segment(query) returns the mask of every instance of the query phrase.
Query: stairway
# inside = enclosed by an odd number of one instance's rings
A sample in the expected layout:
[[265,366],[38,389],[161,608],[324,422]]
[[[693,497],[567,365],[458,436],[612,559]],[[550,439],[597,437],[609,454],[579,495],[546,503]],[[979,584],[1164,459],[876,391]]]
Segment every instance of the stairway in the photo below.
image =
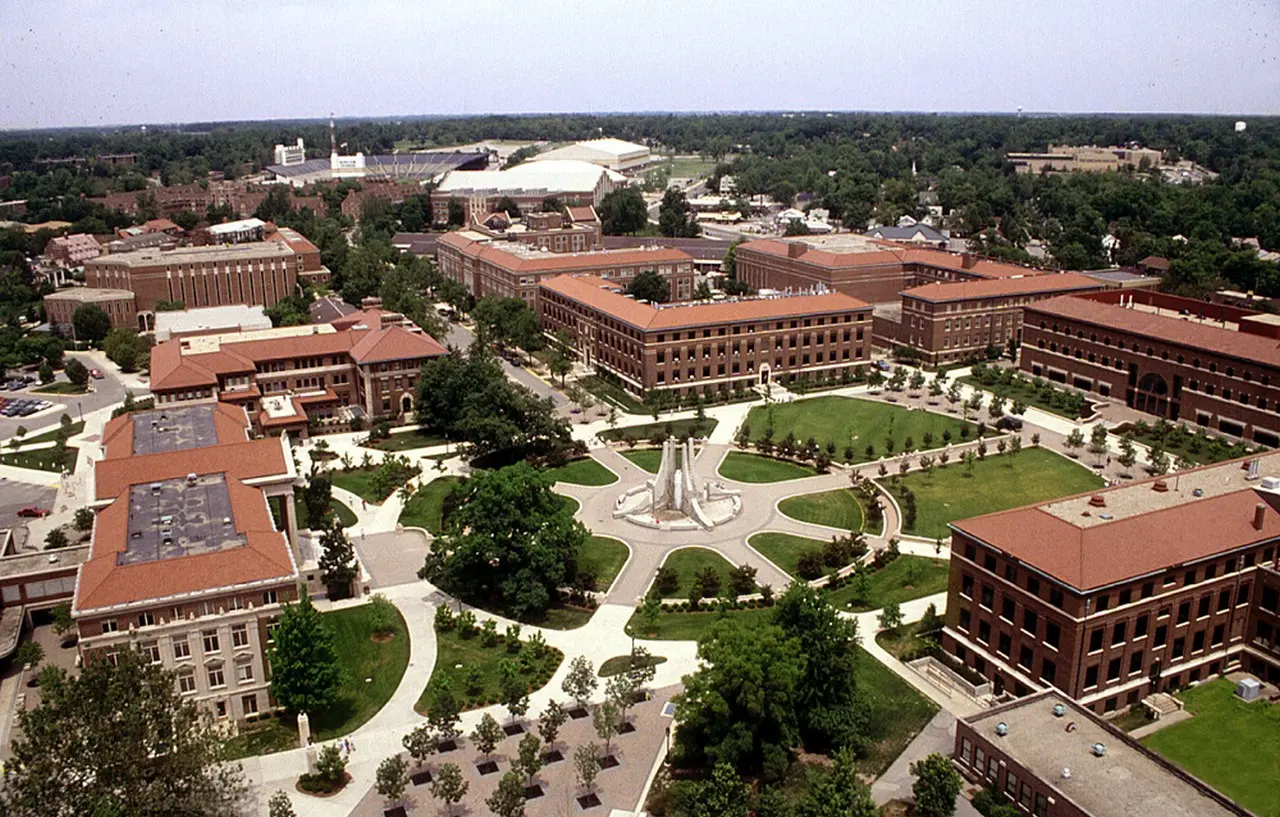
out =
[[1143,699],[1144,706],[1155,715],[1157,720],[1167,715],[1182,709],[1182,703],[1175,697],[1166,693],[1154,693]]

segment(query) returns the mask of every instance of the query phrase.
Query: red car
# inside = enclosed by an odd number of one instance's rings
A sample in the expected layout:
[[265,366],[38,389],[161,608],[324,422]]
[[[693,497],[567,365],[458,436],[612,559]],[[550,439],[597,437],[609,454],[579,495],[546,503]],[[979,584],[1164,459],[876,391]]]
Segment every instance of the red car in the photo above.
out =
[[35,507],[37,506],[26,506],[18,511],[17,514],[20,517],[28,517],[41,518],[47,516],[51,513],[50,509]]
[[90,369],[89,372],[90,377],[94,379],[102,379],[103,375],[101,371],[95,368],[96,369]]

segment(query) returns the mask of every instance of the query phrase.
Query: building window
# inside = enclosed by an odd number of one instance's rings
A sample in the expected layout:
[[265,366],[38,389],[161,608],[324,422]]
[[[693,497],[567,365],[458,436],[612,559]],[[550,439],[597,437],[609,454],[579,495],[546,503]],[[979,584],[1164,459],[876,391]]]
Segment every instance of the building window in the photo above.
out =
[[1059,646],[1061,633],[1059,625],[1051,621],[1047,621],[1045,631],[1044,642],[1048,645],[1055,648]]
[[970,764],[971,761],[972,747],[971,741],[967,738],[961,738],[961,759],[964,764]]
[[216,630],[207,630],[202,632],[203,649],[206,654],[220,652],[220,647],[219,637]]
[[1110,661],[1108,665],[1107,680],[1110,681],[1115,681],[1119,679],[1121,670],[1121,658],[1115,658]]
[[138,626],[141,627],[154,626],[155,622],[154,615],[152,612],[143,612],[138,615]]
[[148,642],[141,645],[141,651],[146,657],[149,663],[154,664],[159,664],[161,660],[159,647],[157,642]]
[[1056,663],[1048,659],[1043,659],[1040,674],[1040,678],[1048,684],[1053,685],[1056,680]]
[[185,694],[190,694],[196,692],[196,683],[193,670],[188,669],[183,671],[178,674],[178,682],[180,693]]
[[208,682],[210,688],[217,688],[225,686],[225,680],[222,666],[211,667],[207,670]]
[[171,640],[172,649],[175,660],[185,659],[190,657],[190,650],[188,637],[185,634],[180,636],[173,636]]
[[1013,624],[1015,614],[1015,604],[1012,598],[1005,596],[1002,599],[1002,607],[1001,618]]
[[247,716],[248,715],[257,714],[258,710],[258,699],[256,695],[249,695],[241,697],[243,714]]
[[993,588],[984,584],[981,590],[981,598],[980,603],[982,607],[988,610],[993,610],[994,596]]
[[1167,637],[1167,628],[1164,624],[1156,628],[1154,636],[1154,646],[1160,647],[1165,645]]
[[277,603],[277,591],[273,590],[264,591],[263,598],[264,605],[274,604]]
[[118,631],[118,623],[114,618],[109,620],[104,620],[101,624],[102,633],[110,633]]
[[236,676],[238,683],[252,683],[255,679],[255,675],[254,668],[252,663],[246,663],[237,665]]
[[1122,644],[1126,641],[1127,630],[1127,626],[1126,622],[1119,622],[1114,625],[1111,642],[1112,646]]
[[1095,688],[1098,684],[1099,668],[1097,664],[1086,668],[1084,687],[1086,689]]
[[1038,620],[1038,614],[1029,609],[1024,609],[1024,618],[1022,628],[1025,631],[1033,635],[1037,634]]
[[227,709],[226,702],[220,700],[215,702],[215,718],[222,719],[227,717]]
[[243,648],[249,646],[249,640],[247,630],[247,626],[243,624],[232,625],[231,631],[233,648]]
[[1091,653],[1101,651],[1103,644],[1103,628],[1098,628],[1093,630],[1090,634],[1089,652]]

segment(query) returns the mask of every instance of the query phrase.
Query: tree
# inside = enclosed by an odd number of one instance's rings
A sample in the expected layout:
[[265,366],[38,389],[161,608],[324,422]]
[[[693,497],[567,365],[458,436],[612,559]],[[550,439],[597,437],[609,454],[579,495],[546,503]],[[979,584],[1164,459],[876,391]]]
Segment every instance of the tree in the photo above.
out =
[[72,317],[72,326],[76,340],[98,344],[104,339],[111,328],[111,321],[107,312],[95,303],[83,303],[74,310]]
[[68,537],[61,527],[50,529],[45,538],[45,550],[53,550],[65,548],[69,545]]
[[55,375],[53,369],[47,361],[41,363],[38,370],[38,374],[41,384],[46,384],[50,383],[55,379]]
[[466,220],[466,210],[462,201],[455,196],[450,196],[446,205],[446,219],[448,226],[452,227],[465,225]]
[[322,554],[319,563],[330,598],[344,598],[350,595],[353,583],[358,575],[354,549],[338,520],[334,517],[321,537]]
[[283,790],[278,790],[269,798],[268,809],[269,807],[268,817],[297,817],[296,813],[293,808],[289,797]]
[[524,462],[495,471],[477,471],[459,487],[459,506],[447,517],[444,533],[435,540],[420,575],[461,598],[499,605],[514,618],[542,613],[558,598],[559,588],[573,584],[578,556],[588,536],[586,528],[572,516],[558,495],[551,491],[551,478]]
[[[307,514],[308,526],[314,528],[323,528],[325,521],[330,515],[332,498],[332,484],[330,479],[322,474],[313,474],[302,492],[303,505]],[[325,441],[321,440],[315,444],[317,449]]]
[[271,692],[280,705],[292,713],[319,713],[332,703],[344,678],[339,664],[332,633],[306,593],[302,591],[297,602],[284,604],[269,655],[271,670]]
[[499,198],[494,206],[494,212],[504,212],[513,219],[519,219],[521,216],[521,209],[513,199],[508,196],[503,196]]
[[1064,446],[1073,457],[1077,456],[1076,451],[1080,448],[1085,445],[1085,439],[1082,431],[1078,428],[1074,428],[1067,436],[1064,441]]
[[1137,458],[1137,450],[1131,434],[1126,433],[1121,439],[1120,448],[1122,449],[1116,458],[1120,465],[1128,472],[1136,462]]
[[[518,769],[525,775],[526,784],[531,784],[534,777],[542,767],[541,742],[536,734],[526,733],[519,742],[517,752]],[[515,763],[512,768],[516,768]]]
[[565,386],[565,377],[571,372],[573,367],[572,362],[563,349],[558,346],[552,350],[548,363],[548,367],[552,375],[560,378],[562,390]]
[[613,699],[607,699],[596,707],[592,714],[592,722],[597,735],[604,742],[606,755],[611,753],[611,740],[618,734],[621,725],[619,707]]
[[77,358],[71,358],[66,361],[65,372],[69,380],[73,385],[83,388],[87,385],[89,378],[89,371]]
[[658,303],[667,303],[670,299],[670,286],[667,279],[654,270],[646,270],[637,274],[628,286],[626,292],[636,299]]
[[901,626],[903,617],[899,605],[895,602],[888,602],[883,608],[879,619],[879,623],[882,629],[892,632]]
[[16,664],[21,665],[34,667],[38,666],[45,656],[43,648],[38,642],[30,640],[21,642],[15,653]]
[[810,790],[795,812],[795,817],[875,817],[879,812],[868,787],[859,780],[854,752],[846,748],[836,754],[830,773],[822,777]]
[[71,606],[69,602],[62,602],[57,605],[51,610],[52,618],[52,629],[56,636],[62,637],[71,632],[76,626],[71,614]]
[[5,770],[4,801],[8,814],[111,815],[183,814],[215,817],[238,812],[248,791],[239,764],[222,764],[222,732],[194,701],[179,694],[175,676],[136,651],[125,648],[114,663],[95,653],[87,653],[78,675],[57,671],[41,688],[41,700],[34,709],[19,711]]
[[562,690],[576,701],[578,706],[584,706],[599,684],[592,664],[584,655],[578,655],[571,661],[570,669],[562,684]]
[[[429,688],[427,714],[428,722],[437,732],[441,741],[451,741],[458,737],[460,733],[457,727],[460,719],[460,704],[453,690],[453,683],[446,675],[434,679]],[[448,609],[446,606],[438,609]]]
[[402,744],[417,764],[421,765],[429,757],[438,750],[440,740],[430,725],[421,725],[411,731],[402,738]]
[[88,508],[77,508],[73,517],[73,525],[77,531],[86,532],[92,529],[94,518],[93,511]]
[[135,369],[140,358],[144,356],[148,348],[148,343],[133,330],[118,327],[111,329],[101,343],[102,349],[109,359],[124,371],[129,372]]
[[712,772],[710,779],[697,785],[689,796],[686,811],[689,817],[747,817],[749,811],[750,786],[743,782],[735,770],[726,763],[717,763]]
[[668,188],[665,192],[659,208],[659,228],[663,235],[670,237],[697,237],[701,231],[697,223],[692,210],[683,192],[675,188]]
[[484,801],[492,813],[498,817],[523,817],[525,812],[526,798],[524,790],[524,784],[519,773],[514,770],[510,770],[503,776],[494,792]]
[[915,800],[916,812],[922,817],[950,817],[955,811],[955,804],[962,788],[963,781],[949,759],[943,755],[935,752],[910,765],[910,771],[916,778],[912,788]]
[[1091,431],[1088,451],[1100,460],[1106,453],[1108,449],[1107,440],[1107,430],[1104,424],[1098,422]]
[[550,746],[555,744],[560,730],[567,721],[568,717],[568,712],[562,705],[553,699],[549,701],[539,719],[538,731],[544,743]]
[[338,785],[345,779],[347,759],[336,744],[327,744],[321,748],[317,755],[315,776],[321,780],[331,785]]
[[580,786],[586,791],[590,791],[599,772],[601,767],[597,746],[590,742],[578,747],[574,753],[574,763],[576,775]]
[[388,801],[393,802],[402,799],[409,782],[408,764],[401,755],[397,753],[382,760],[376,771],[376,792]]
[[454,805],[462,800],[466,795],[469,789],[469,783],[464,779],[459,766],[452,763],[447,763],[442,765],[436,770],[430,785],[432,795],[443,802],[447,813],[451,812]]
[[490,756],[505,734],[499,723],[486,711],[469,737],[477,749],[483,756]]
[[625,187],[610,192],[603,197],[597,211],[601,222],[602,232],[606,235],[620,235],[633,233],[643,230],[648,223],[648,210],[641,191],[638,187]]
[[500,701],[507,709],[513,721],[517,720],[528,712],[529,704],[528,683],[523,678],[515,661],[508,659],[503,659],[499,662],[500,688]]

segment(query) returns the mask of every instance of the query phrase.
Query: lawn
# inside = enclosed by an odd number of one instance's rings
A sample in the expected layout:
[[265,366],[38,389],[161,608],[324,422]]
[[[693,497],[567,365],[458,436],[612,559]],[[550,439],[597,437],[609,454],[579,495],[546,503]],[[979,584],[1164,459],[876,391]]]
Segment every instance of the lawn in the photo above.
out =
[[636,666],[657,666],[666,662],[667,658],[663,656],[649,655],[638,661],[633,661],[631,654],[612,657],[604,661],[597,670],[597,675],[602,678],[611,677],[627,671]]
[[333,469],[327,472],[332,484],[357,495],[370,504],[380,504],[387,497],[378,492],[373,485],[373,477],[377,470],[377,466],[365,468],[361,467],[354,467],[349,470]]
[[576,514],[581,507],[579,502],[575,498],[565,495],[557,494],[561,502],[568,510],[571,515]]
[[1120,426],[1113,430],[1115,434],[1130,434],[1135,442],[1151,446],[1159,444],[1162,436],[1164,449],[1171,459],[1181,458],[1194,465],[1211,464],[1248,455],[1252,449],[1242,443],[1232,444],[1224,438],[1211,437],[1205,433],[1190,433],[1183,427],[1162,433],[1146,423],[1138,423],[1131,426]]
[[555,468],[545,471],[554,481],[586,486],[604,486],[616,482],[618,478],[613,472],[592,458],[587,457],[575,460]]
[[[1029,380],[1013,384],[986,384],[977,376],[970,375],[959,378],[959,382],[1006,398],[1010,401],[1019,401],[1029,406],[1069,419],[1076,419],[1079,415],[1074,411],[1053,400],[1053,396],[1057,396],[1060,401],[1063,395],[1070,395],[1075,393],[1054,386],[1037,391]],[[1086,400],[1085,404],[1087,412],[1091,404]]]
[[[660,167],[665,168],[669,171],[672,178],[684,178],[699,179],[710,175],[715,168],[716,164],[714,160],[707,159],[697,156],[674,156],[663,159],[660,165],[652,165],[649,169]],[[729,196],[725,198],[732,200],[734,196]]]
[[[662,453],[662,449],[639,449],[620,452],[622,456],[641,468],[651,473],[656,473],[659,467]],[[677,452],[677,467],[682,461],[682,455]]]
[[[446,632],[436,628],[437,654],[434,671],[415,708],[424,715],[427,711],[428,695],[432,683],[443,677],[448,677],[464,711],[498,701],[500,690],[500,662],[509,659],[521,663],[518,657],[520,646],[508,651],[504,632],[500,630],[494,643],[486,647],[483,635],[478,632],[464,639],[456,626]],[[528,668],[521,672],[530,684],[530,691],[544,686],[557,669],[564,657],[560,650],[547,646],[539,659],[532,659]],[[473,685],[468,687],[468,674]]]
[[399,525],[423,528],[433,534],[439,534],[442,529],[442,514],[444,501],[449,492],[457,485],[465,481],[462,477],[444,476],[435,479],[420,488],[404,506],[398,520]]
[[80,395],[88,392],[88,386],[79,386],[68,381],[57,381],[30,390],[35,393],[69,395]]
[[871,573],[866,603],[860,604],[852,602],[856,595],[855,586],[851,583],[832,591],[825,596],[836,609],[860,611],[881,609],[891,603],[901,604],[908,601],[946,591],[949,573],[949,561],[911,555],[904,555],[897,558],[884,567]]
[[1103,486],[1105,482],[1090,470],[1069,459],[1043,448],[1029,447],[1016,454],[990,455],[984,460],[976,460],[971,476],[963,464],[957,462],[935,470],[931,477],[922,472],[912,473],[895,484],[890,480],[888,488],[902,506],[903,488],[908,488],[916,495],[917,517],[914,527],[904,527],[904,532],[929,538],[945,538],[949,535],[948,522],[1085,492]]
[[370,605],[362,605],[323,613],[323,619],[333,630],[338,661],[344,673],[344,681],[333,704],[319,713],[311,713],[311,728],[316,741],[324,741],[349,733],[366,722],[385,705],[397,688],[408,664],[410,649],[408,631],[402,616],[397,612],[395,619],[395,636],[382,644],[372,641],[373,628]]
[[[63,428],[59,426],[36,435],[19,438],[12,438],[19,443],[19,446],[56,441]],[[85,425],[83,421],[74,422],[67,426],[65,430],[68,438],[77,434],[83,432]]]
[[1218,678],[1177,694],[1195,717],[1162,729],[1143,739],[1145,745],[1259,815],[1272,815],[1280,813],[1280,706],[1261,701],[1247,704],[1235,698],[1233,681]]
[[591,570],[596,579],[596,588],[602,592],[609,588],[629,557],[629,549],[622,541],[613,538],[602,536],[591,536],[584,547],[580,552],[578,562],[579,569]]
[[590,375],[576,381],[580,386],[606,403],[616,405],[625,412],[641,415],[646,414],[650,411],[641,401],[621,387],[596,375]]
[[6,453],[0,454],[0,464],[24,468],[54,472],[74,471],[78,449],[74,447],[66,447],[64,456],[60,461],[55,459],[54,449],[50,447],[35,450],[25,453]]
[[602,432],[598,435],[602,440],[623,441],[630,439],[641,441],[648,441],[659,435],[682,439],[689,436],[705,437],[714,430],[718,422],[715,418],[706,418],[700,422],[693,418],[685,418],[614,429]]
[[735,566],[717,552],[706,548],[698,547],[685,547],[671,552],[662,565],[673,569],[679,574],[679,584],[676,592],[666,595],[670,598],[688,598],[697,573],[708,567],[715,569],[720,575],[722,588],[727,585],[730,571]]
[[377,450],[397,452],[422,448],[444,444],[446,440],[443,436],[420,429],[416,429],[408,432],[394,433],[388,438],[375,440],[367,443],[363,446]]
[[798,575],[798,562],[801,555],[810,551],[821,552],[825,543],[821,540],[777,532],[762,532],[749,537],[748,544],[784,571],[793,576]]
[[[747,418],[753,440],[762,439],[767,428],[772,426],[774,443],[780,443],[789,433],[802,443],[812,438],[824,447],[827,441],[835,442],[838,457],[843,458],[844,448],[852,448],[853,462],[863,462],[890,453],[902,453],[909,437],[917,451],[944,445],[944,432],[950,432],[953,441],[961,441],[961,428],[967,428],[970,439],[976,435],[976,425],[940,414],[860,399],[828,395],[785,403],[752,407]],[[886,440],[892,438],[894,451],[889,452]],[[873,446],[871,457],[867,453],[867,445]],[[931,442],[926,443],[925,434],[931,435]]]
[[864,774],[878,776],[894,761],[937,712],[936,705],[916,691],[911,685],[863,649],[858,647],[858,660],[855,673],[859,700],[868,706],[868,734],[870,742],[869,752],[858,760],[858,766]]
[[[335,515],[342,527],[349,527],[356,524],[357,518],[353,511],[340,501],[336,499],[331,499],[329,506],[331,512]],[[311,521],[305,503],[300,494],[295,494],[294,505],[297,526],[301,529],[307,529],[311,527]]]
[[637,638],[657,640],[696,641],[712,627],[719,618],[726,617],[733,619],[747,626],[760,626],[772,622],[772,611],[769,607],[756,609],[734,610],[722,613],[718,611],[683,612],[660,612],[656,625],[651,629],[645,629],[638,612],[634,612],[626,627],[629,633],[634,632]]
[[780,501],[778,507],[784,515],[800,521],[853,531],[862,530],[864,523],[864,512],[856,494],[850,489],[837,489],[829,491],[788,497]]
[[740,451],[730,451],[721,463],[719,469],[719,474],[728,479],[749,483],[770,483],[802,478],[815,475],[817,471],[807,466],[787,461]]

